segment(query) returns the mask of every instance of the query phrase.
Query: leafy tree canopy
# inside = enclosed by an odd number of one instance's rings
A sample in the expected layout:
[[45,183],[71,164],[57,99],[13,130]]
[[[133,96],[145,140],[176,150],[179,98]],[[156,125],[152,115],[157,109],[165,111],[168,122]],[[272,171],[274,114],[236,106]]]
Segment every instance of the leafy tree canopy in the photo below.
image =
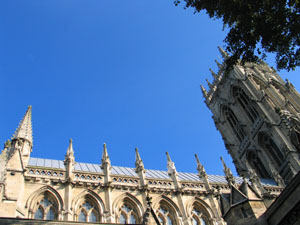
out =
[[[195,13],[205,10],[210,18],[218,19],[222,19],[224,27],[228,27],[229,31],[225,39],[225,50],[230,53],[231,57],[227,59],[227,65],[231,67],[234,64],[240,59],[242,63],[248,61],[255,62],[266,57],[266,53],[275,53],[277,68],[282,69],[292,70],[300,65],[300,0],[182,0],[185,4],[185,8],[194,8]],[[175,5],[179,4],[181,0],[174,0]]]

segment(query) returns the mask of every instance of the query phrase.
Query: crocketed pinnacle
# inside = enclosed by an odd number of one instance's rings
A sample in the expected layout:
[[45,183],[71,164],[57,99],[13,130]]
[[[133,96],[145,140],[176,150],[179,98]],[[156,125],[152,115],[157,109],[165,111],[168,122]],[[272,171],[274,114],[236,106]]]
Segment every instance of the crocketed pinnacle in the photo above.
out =
[[135,148],[136,157],[135,161],[136,171],[144,170],[144,165],[138,151],[138,148]]
[[33,143],[32,130],[32,122],[31,120],[32,108],[33,107],[29,106],[23,118],[19,124],[19,125],[12,137],[12,140],[16,139],[21,138],[28,140],[31,144]]
[[170,175],[176,173],[177,173],[176,170],[174,162],[173,163],[168,152],[166,152],[167,160],[167,164],[168,174]]
[[168,152],[166,152],[167,157],[167,161],[169,162],[173,162],[172,161]]
[[106,143],[104,143],[103,146],[102,163],[103,165],[106,164],[110,164],[110,160],[107,152]]
[[218,75],[210,68],[209,70],[211,73],[215,81],[216,80],[217,82],[218,78]]
[[201,90],[204,97],[206,99],[208,95],[207,91],[204,87],[203,85],[200,85]]
[[223,58],[224,59],[228,59],[229,57],[228,53],[223,49],[219,46],[218,45],[218,49]]
[[197,163],[197,168],[198,172],[202,175],[200,176],[206,175],[206,171],[205,171],[204,167],[200,162],[197,154],[195,154],[195,156]]
[[219,60],[215,60],[215,62],[217,65],[220,71],[221,70],[223,69],[223,65],[222,64],[217,61]]
[[72,141],[72,137],[69,141],[69,145],[67,151],[67,155],[73,155],[74,153]]
[[208,80],[207,78],[206,81],[210,89],[213,89],[213,86]]
[[230,169],[231,168],[228,168],[224,161],[222,157],[220,157],[220,158],[222,162],[225,175],[227,181],[230,185],[234,185],[235,183],[235,179],[234,181],[233,175]]

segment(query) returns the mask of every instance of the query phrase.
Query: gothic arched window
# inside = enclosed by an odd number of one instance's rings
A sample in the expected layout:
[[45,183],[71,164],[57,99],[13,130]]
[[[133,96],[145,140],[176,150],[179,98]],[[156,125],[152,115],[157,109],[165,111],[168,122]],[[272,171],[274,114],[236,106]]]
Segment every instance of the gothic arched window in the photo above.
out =
[[191,215],[192,224],[195,225],[209,225],[210,223],[208,218],[209,218],[207,211],[202,206],[197,203],[195,203],[192,208]]
[[250,100],[248,96],[245,93],[240,87],[234,87],[233,90],[233,95],[236,100],[243,109],[251,121],[252,123],[257,119],[259,115],[256,109],[253,104]]
[[236,135],[240,142],[241,141],[242,141],[246,135],[245,136],[245,132],[239,122],[233,111],[227,106],[222,106],[222,112],[224,117],[229,124],[233,131]]
[[94,199],[90,198],[87,195],[87,197],[83,199],[83,200],[79,206],[77,212],[77,221],[84,222],[100,222],[101,217],[100,216],[99,208],[98,208],[97,204]]
[[136,208],[132,203],[125,200],[124,202],[119,209],[118,214],[118,222],[122,224],[134,224],[139,223],[139,219],[138,214]]
[[45,193],[39,197],[36,205],[34,215],[34,219],[47,220],[57,220],[58,216],[58,208],[57,204],[55,200],[51,195],[46,192],[47,193]]
[[264,178],[270,178],[270,177],[265,167],[258,156],[257,155],[255,151],[251,150],[247,152],[247,160],[248,162],[258,175],[259,177]]
[[281,166],[283,161],[284,157],[283,153],[281,151],[271,137],[267,133],[261,132],[258,136],[259,145],[261,146],[270,157],[275,164],[279,167]]
[[158,218],[161,224],[162,225],[176,225],[175,216],[172,210],[168,205],[163,202],[162,202],[159,207],[157,213],[158,211]]

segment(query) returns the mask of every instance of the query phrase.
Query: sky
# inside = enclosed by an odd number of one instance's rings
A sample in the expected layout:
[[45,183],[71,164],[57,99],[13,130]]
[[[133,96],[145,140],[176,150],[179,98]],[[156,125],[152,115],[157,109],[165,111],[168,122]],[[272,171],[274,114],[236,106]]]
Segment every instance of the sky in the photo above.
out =
[[[213,123],[212,115],[205,105],[200,88],[200,83],[205,85],[205,78],[212,79],[208,68],[218,71],[214,59],[222,60],[216,46],[224,46],[223,40],[226,34],[220,21],[209,19],[205,13],[195,14],[190,9],[184,10],[182,5],[175,7],[172,1],[109,0],[35,1],[14,0],[0,2],[0,143],[3,143],[13,135],[28,106],[32,104],[33,142],[32,157],[37,157],[63,160],[71,137],[72,138],[76,161],[101,164],[102,146],[106,142],[112,165],[134,167],[135,155],[134,148],[138,148],[146,169],[166,170],[166,151],[168,151],[179,172],[197,172],[194,154],[197,153],[208,174],[223,174],[220,156],[224,157],[226,163],[235,171],[221,138]],[[288,78],[298,90],[300,86],[299,69],[292,72],[279,71],[283,78]],[[268,63],[275,67],[271,57]]]

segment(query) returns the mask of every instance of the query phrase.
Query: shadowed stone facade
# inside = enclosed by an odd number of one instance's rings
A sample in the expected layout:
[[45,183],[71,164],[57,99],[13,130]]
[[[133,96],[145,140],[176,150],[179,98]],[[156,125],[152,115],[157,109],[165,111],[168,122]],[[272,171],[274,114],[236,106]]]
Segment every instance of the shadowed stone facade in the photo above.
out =
[[[272,179],[282,188],[289,184],[293,179],[300,171],[300,95],[289,81],[284,82],[274,69],[263,62],[257,64],[249,63],[242,65],[235,65],[229,73],[225,71],[226,65],[216,62],[219,70],[216,74],[211,70],[213,80],[212,84],[207,80],[209,91],[201,86],[206,105],[211,110],[216,127],[220,131],[225,145],[232,158],[239,175],[250,180],[251,186],[245,182],[241,185],[234,184],[231,172],[224,167],[224,171],[231,188],[231,195],[221,194],[223,209],[223,218],[230,224],[265,224],[266,222],[265,212],[273,202],[273,195],[266,191],[260,181],[266,179]],[[221,54],[224,59],[228,57],[227,53],[219,48]],[[300,198],[299,192],[289,193],[295,197]],[[287,199],[281,197],[281,202],[288,203]],[[292,209],[285,206],[286,212]],[[270,224],[276,224],[273,220]]]
[[[225,176],[207,174],[197,155],[195,165],[198,173],[187,173],[177,172],[175,164],[167,152],[167,171],[146,169],[136,148],[135,168],[120,167],[111,165],[108,149],[104,143],[101,163],[97,164],[81,163],[76,161],[72,140],[70,140],[64,160],[34,158],[30,156],[33,144],[31,120],[31,106],[29,107],[11,140],[7,142],[0,156],[0,218],[0,223],[11,224],[74,224],[78,221],[96,223],[109,223],[156,224],[155,217],[160,224],[177,225],[275,224],[277,210],[282,210],[278,201],[287,202],[288,196],[299,197],[296,175],[300,168],[299,157],[299,127],[300,95],[289,82],[284,82],[274,70],[263,64],[236,65],[230,73],[224,73],[224,65],[218,64],[220,70],[216,75],[213,71],[214,83],[208,83],[210,90],[202,89],[206,104],[211,109],[216,126],[221,133],[227,148],[241,177],[234,177],[222,159]],[[292,213],[299,208],[296,203],[288,212]],[[221,50],[223,57],[227,57],[225,52]],[[278,196],[282,191],[287,194]]]

